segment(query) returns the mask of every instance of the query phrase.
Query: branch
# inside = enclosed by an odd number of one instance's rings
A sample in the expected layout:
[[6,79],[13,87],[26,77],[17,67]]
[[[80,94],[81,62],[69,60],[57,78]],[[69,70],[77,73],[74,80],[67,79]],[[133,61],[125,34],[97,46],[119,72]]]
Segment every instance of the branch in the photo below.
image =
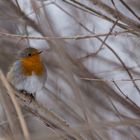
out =
[[128,25],[135,30],[136,30],[140,31],[140,24],[136,21],[124,15],[119,11],[117,11],[114,9],[110,7],[106,4],[104,3],[100,0],[90,0],[92,3],[105,11],[109,14],[116,19],[118,19],[124,23]]
[[21,126],[24,136],[25,140],[30,140],[29,132],[28,131],[27,126],[24,119],[21,111],[20,106],[19,106],[15,96],[12,91],[9,84],[8,83],[6,79],[1,70],[0,71],[0,78],[3,84],[7,90],[8,91],[8,95],[9,95],[13,104],[19,118],[19,119]]
[[[45,106],[45,108],[35,100],[31,98],[30,94],[26,93],[19,93],[19,91],[17,91],[12,87],[8,84],[7,80],[5,78],[6,85],[7,83],[10,89],[10,92],[14,93],[16,96],[18,100],[22,107],[24,107],[24,108],[35,116],[39,118],[40,120],[44,122],[45,125],[58,132],[61,133],[65,134],[67,138],[75,140],[83,140],[83,138],[73,129],[61,118],[51,111]],[[1,77],[5,77],[1,71],[0,75]],[[4,85],[6,88],[5,82]]]
[[113,81],[118,82],[129,82],[136,81],[140,81],[140,78],[126,79],[103,79],[95,78],[81,77],[80,79],[88,81],[92,81],[103,82],[115,82]]
[[133,14],[140,22],[140,17],[136,14],[134,10],[131,8],[130,7],[124,0],[120,0],[120,2]]
[[[115,36],[122,34],[128,33],[132,31],[133,30],[124,30],[126,31],[116,32],[103,33],[95,34],[83,35],[67,36],[61,37],[57,36],[53,37],[45,36],[46,37],[33,36],[21,35],[11,34],[3,32],[0,32],[0,36],[3,37],[17,39],[17,38],[26,39],[41,40],[54,40],[58,39],[61,40],[74,40],[87,39],[101,37],[113,35],[112,36],[114,35]],[[137,36],[139,36],[138,33]]]

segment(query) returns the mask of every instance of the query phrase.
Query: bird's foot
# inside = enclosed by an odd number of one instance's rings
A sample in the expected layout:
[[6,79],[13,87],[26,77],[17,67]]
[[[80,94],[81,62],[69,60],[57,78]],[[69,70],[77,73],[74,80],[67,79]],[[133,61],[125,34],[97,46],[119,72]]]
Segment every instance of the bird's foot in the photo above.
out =
[[31,101],[34,100],[35,100],[36,94],[34,93],[30,93],[25,90],[20,90],[21,94],[22,93],[29,98],[29,103],[33,102]]
[[34,99],[35,101],[35,97],[34,94],[31,93],[29,94],[30,96],[29,95],[30,99],[29,103],[31,103]]
[[25,90],[20,90],[21,93],[26,94],[27,94],[27,91]]

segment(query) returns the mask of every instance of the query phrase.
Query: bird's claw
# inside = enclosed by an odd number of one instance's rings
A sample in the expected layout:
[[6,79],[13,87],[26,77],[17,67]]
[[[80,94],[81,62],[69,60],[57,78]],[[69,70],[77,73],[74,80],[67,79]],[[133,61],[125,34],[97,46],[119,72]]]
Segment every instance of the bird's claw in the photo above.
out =
[[22,93],[29,98],[29,104],[33,101],[31,100],[35,100],[36,94],[34,93],[35,94],[31,93],[28,93],[28,92],[24,90],[20,90],[21,94]]

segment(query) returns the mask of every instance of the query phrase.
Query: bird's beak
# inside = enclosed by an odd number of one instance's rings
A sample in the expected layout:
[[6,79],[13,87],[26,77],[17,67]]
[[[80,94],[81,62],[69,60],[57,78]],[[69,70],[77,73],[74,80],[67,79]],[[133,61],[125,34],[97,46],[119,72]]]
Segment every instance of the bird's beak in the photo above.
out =
[[40,54],[44,51],[39,51],[38,54]]

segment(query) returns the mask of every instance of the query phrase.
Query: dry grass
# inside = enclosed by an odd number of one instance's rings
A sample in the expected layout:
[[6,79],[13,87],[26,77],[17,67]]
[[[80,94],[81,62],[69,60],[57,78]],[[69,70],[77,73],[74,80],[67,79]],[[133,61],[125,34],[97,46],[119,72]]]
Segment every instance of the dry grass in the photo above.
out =
[[[138,140],[140,136],[139,132],[140,118],[140,106],[139,101],[140,97],[139,56],[139,42],[140,28],[139,7],[140,3],[139,0],[132,1],[120,0],[117,1],[111,0],[39,0],[22,1],[16,0],[5,0],[0,2],[0,43],[1,47],[0,52],[0,67],[5,75],[10,64],[15,60],[16,52],[25,47],[32,46],[44,50],[43,58],[48,68],[48,79],[42,93],[38,94],[36,99],[29,103],[29,97],[25,96],[10,88],[5,78],[0,81],[0,139],[8,140],[15,139],[52,140],[61,139],[71,139],[80,140],[84,139],[93,140],[116,140],[120,139],[133,140]],[[19,103],[21,106],[21,112],[19,109]],[[1,78],[5,76],[1,74]]]

